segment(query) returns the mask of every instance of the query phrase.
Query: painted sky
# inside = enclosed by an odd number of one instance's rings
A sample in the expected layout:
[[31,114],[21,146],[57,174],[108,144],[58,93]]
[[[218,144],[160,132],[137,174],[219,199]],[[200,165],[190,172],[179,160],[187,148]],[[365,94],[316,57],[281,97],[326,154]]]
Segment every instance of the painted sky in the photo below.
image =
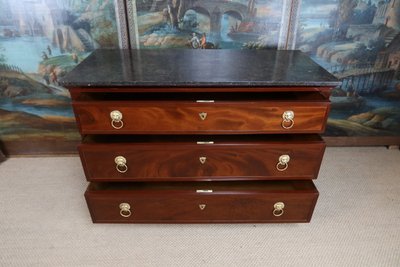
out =
[[331,11],[335,9],[337,9],[337,4],[333,3],[325,3],[321,0],[321,4],[315,5],[308,4],[307,1],[304,1],[301,7],[301,16],[306,17],[310,16],[317,17],[324,17],[328,16]]

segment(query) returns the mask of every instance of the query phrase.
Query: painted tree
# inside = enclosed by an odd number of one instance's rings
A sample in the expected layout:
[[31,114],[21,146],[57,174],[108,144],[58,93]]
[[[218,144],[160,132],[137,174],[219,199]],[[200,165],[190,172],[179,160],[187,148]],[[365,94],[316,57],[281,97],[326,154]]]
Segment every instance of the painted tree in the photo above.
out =
[[185,6],[187,3],[187,1],[183,0],[168,0],[167,3],[167,9],[171,25],[172,25],[172,27],[176,29],[179,28],[179,20],[183,17],[185,10]]
[[338,6],[338,16],[335,25],[335,39],[337,40],[341,40],[345,38],[347,31],[353,15],[354,14],[354,10],[358,3],[358,1],[356,0],[340,0]]
[[6,62],[6,58],[4,54],[2,52],[5,50],[1,45],[0,43],[0,64],[3,63],[4,63]]
[[141,1],[136,1],[137,5],[137,9],[138,11],[155,12],[160,11],[156,9],[158,8],[157,7],[164,2],[167,2],[164,0],[139,0]]
[[257,10],[256,5],[256,0],[249,0],[247,10],[249,17],[256,17]]

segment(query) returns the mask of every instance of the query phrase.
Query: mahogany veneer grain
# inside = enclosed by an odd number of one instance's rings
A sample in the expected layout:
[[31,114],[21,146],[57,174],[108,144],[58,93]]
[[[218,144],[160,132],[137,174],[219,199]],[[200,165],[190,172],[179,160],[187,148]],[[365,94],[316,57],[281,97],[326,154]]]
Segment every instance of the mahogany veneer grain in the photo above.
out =
[[[311,218],[319,193],[311,181],[261,182],[251,182],[239,182],[179,183],[154,183],[148,184],[140,183],[122,184],[115,186],[111,184],[100,184],[92,183],[88,188],[85,195],[93,222],[100,223],[222,223],[309,222]],[[132,216],[125,218],[120,216],[119,203],[130,203]],[[284,215],[277,217],[272,214],[275,202],[285,202]],[[197,193],[197,189],[214,191],[211,193]],[[206,205],[202,210],[199,205]]]
[[[249,140],[240,140],[240,136],[230,141],[228,137],[210,144],[202,145],[196,144],[194,136],[192,141],[178,141],[172,142],[168,139],[150,142],[139,142],[132,138],[132,142],[87,142],[80,145],[79,149],[86,176],[89,181],[183,181],[240,180],[306,179],[316,179],[326,145],[319,137],[287,140],[283,138],[277,140],[269,139],[267,135]],[[118,156],[124,156],[127,160],[128,171],[124,173],[117,172],[114,160]],[[276,167],[280,155],[290,155],[289,167],[284,171],[278,171]],[[200,157],[206,157],[204,164],[200,161]]]
[[[169,50],[100,50],[95,52],[66,77],[63,82],[69,89],[78,126],[83,138],[79,151],[87,180],[92,181],[84,195],[94,223],[202,223],[309,222],[319,193],[311,180],[317,178],[326,143],[316,134],[324,132],[330,107],[329,97],[332,88],[340,83],[336,78],[299,51]],[[113,129],[109,113],[117,109],[123,115],[121,129]],[[294,111],[294,126],[287,130],[281,125],[284,111]],[[279,172],[276,168],[280,155],[289,155],[290,159],[287,170]],[[120,156],[126,161],[126,173],[120,173],[116,168],[115,158]],[[273,215],[274,205],[278,202],[284,202],[283,216]],[[128,212],[120,208],[120,203],[129,203],[131,216],[125,218]],[[201,64],[192,64],[192,59],[202,54]],[[199,140],[213,143],[197,144]],[[228,62],[241,62],[235,66]]]

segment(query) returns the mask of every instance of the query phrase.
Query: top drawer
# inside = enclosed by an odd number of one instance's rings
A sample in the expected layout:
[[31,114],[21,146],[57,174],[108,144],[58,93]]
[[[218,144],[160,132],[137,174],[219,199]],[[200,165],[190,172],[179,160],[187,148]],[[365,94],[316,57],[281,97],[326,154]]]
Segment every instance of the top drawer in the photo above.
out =
[[280,94],[276,93],[230,94],[140,94],[130,93],[120,94],[102,94],[98,95],[94,94],[84,96],[72,102],[80,130],[82,134],[249,134],[282,133],[322,133],[325,129],[325,125],[329,108],[329,101],[317,93],[290,93]]

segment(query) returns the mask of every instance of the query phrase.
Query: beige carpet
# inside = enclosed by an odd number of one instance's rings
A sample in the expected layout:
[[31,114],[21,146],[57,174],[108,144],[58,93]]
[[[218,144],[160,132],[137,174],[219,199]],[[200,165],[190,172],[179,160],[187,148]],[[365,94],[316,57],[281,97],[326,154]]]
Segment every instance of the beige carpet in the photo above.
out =
[[316,184],[320,192],[320,197],[310,224],[174,225],[130,225],[92,224],[83,196],[86,184],[78,157],[41,158],[12,158],[0,164],[0,266],[229,266],[400,266],[400,151],[377,148],[351,148],[328,148]]

